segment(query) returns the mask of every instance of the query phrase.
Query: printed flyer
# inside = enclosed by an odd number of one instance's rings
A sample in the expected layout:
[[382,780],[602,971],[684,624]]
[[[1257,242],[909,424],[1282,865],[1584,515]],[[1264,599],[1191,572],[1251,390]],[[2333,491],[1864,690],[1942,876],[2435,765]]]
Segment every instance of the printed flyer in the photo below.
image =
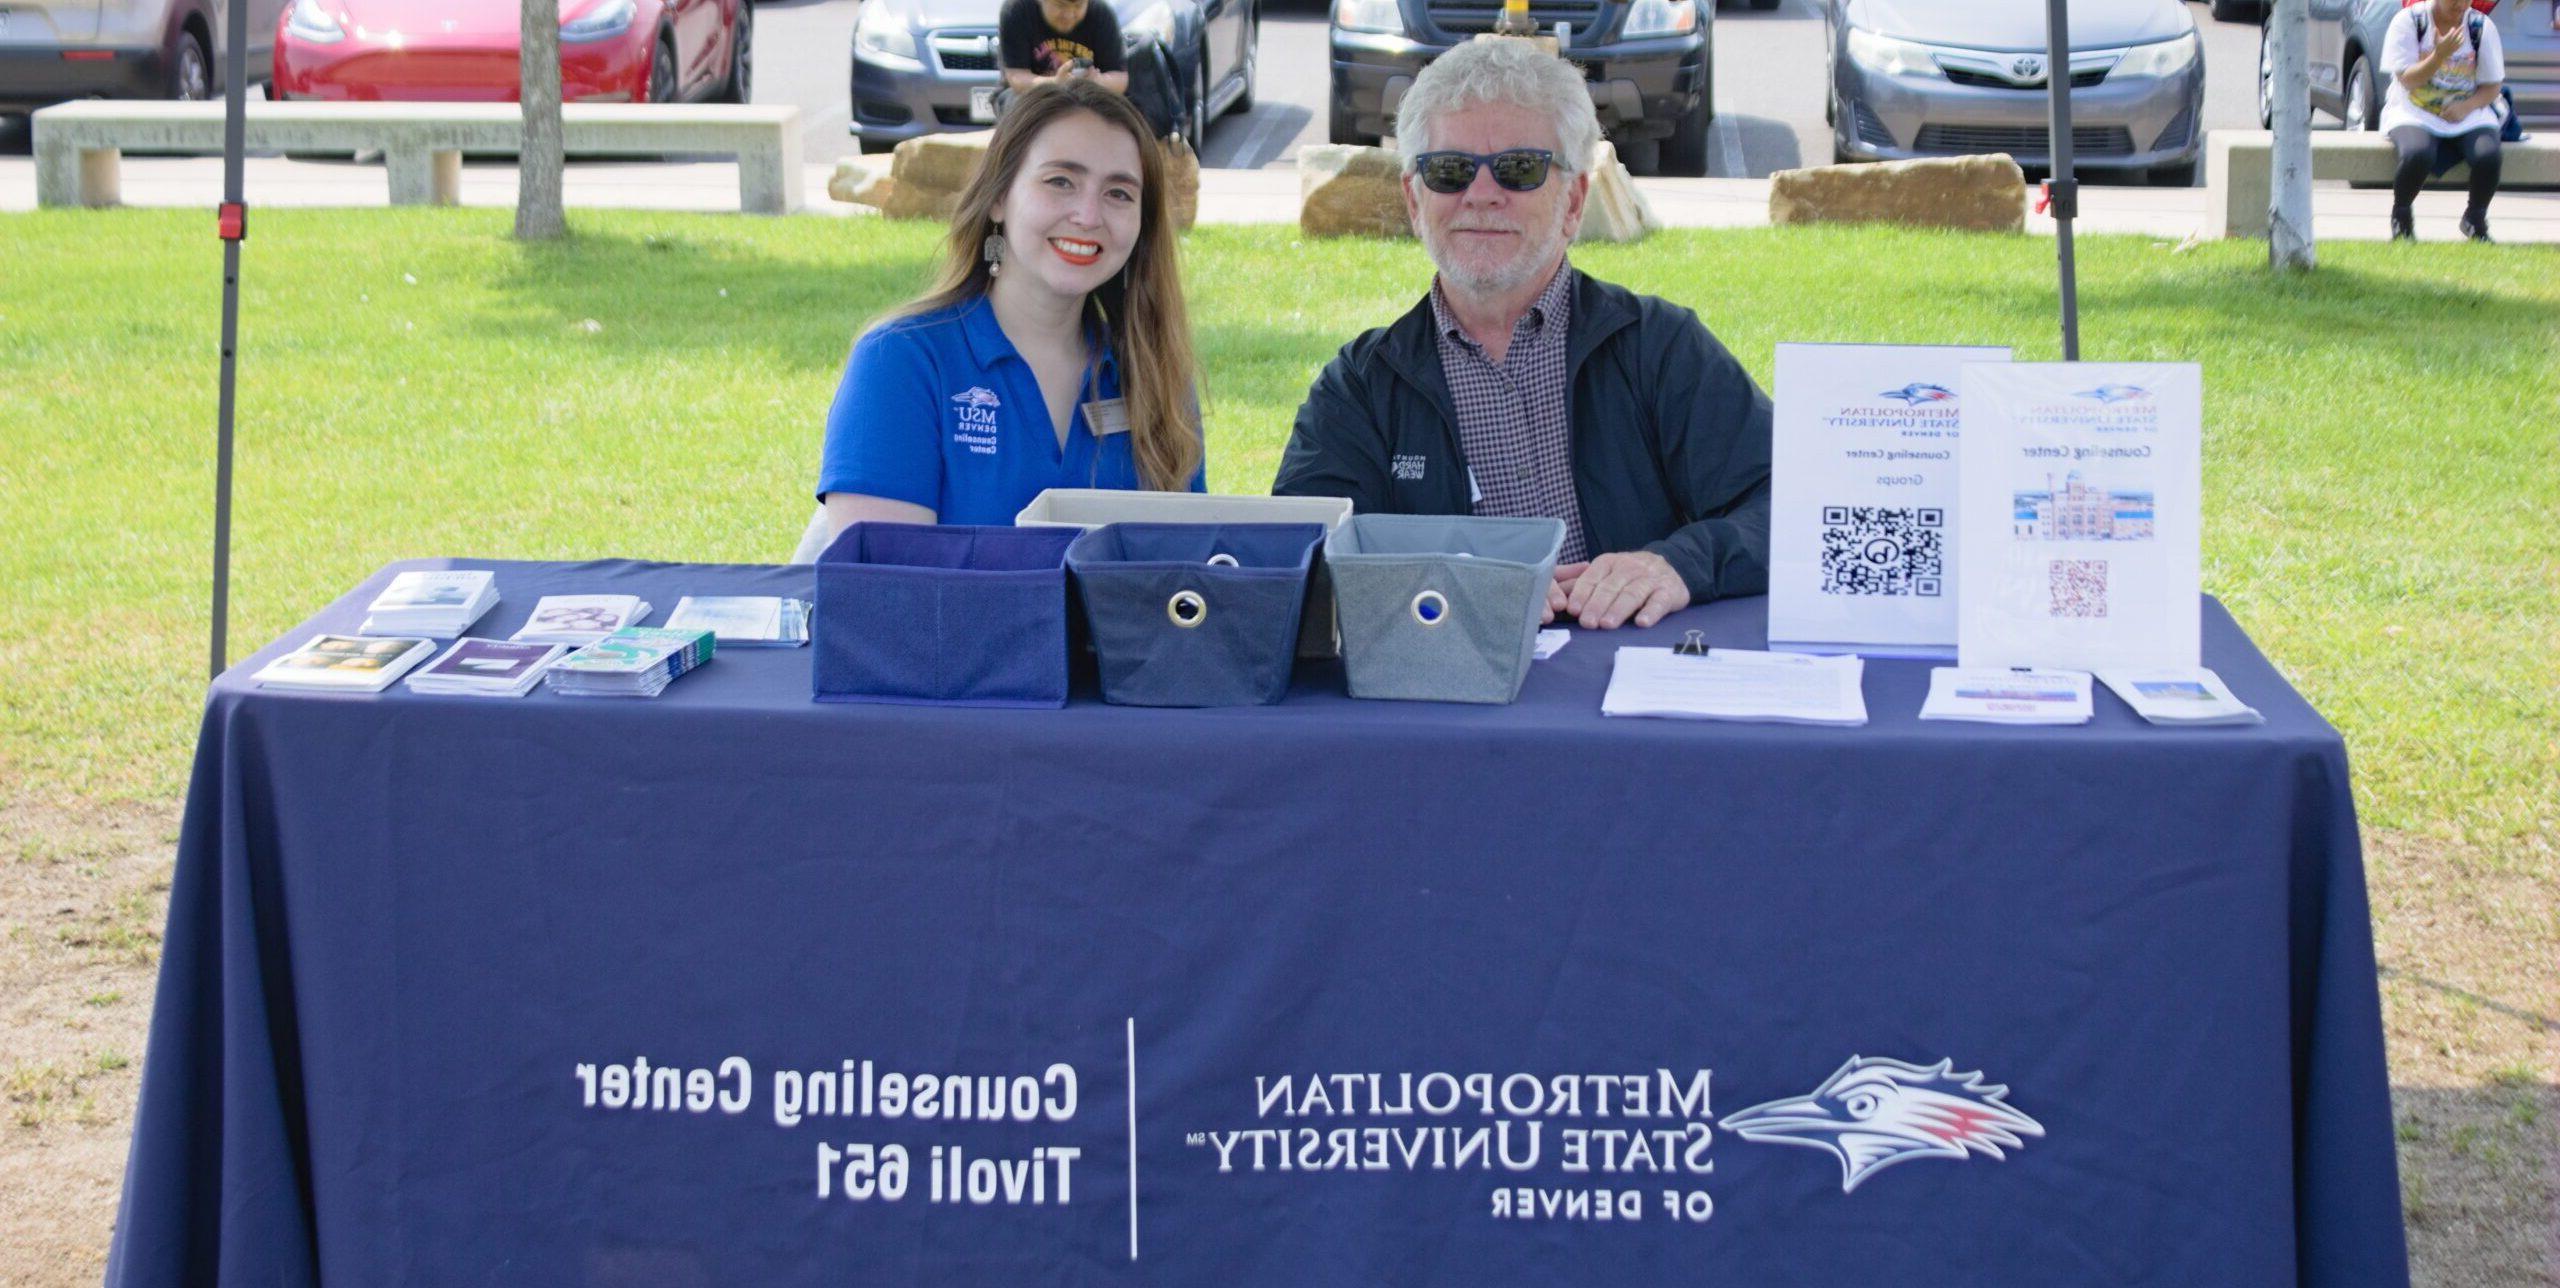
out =
[[2201,375],[2196,363],[1972,364],[1962,373],[1963,431],[1968,448],[1961,465],[1960,661],[1965,667],[2030,666],[2072,668],[2193,667],[2199,664],[2200,455]]
[[1958,487],[1959,372],[1965,364],[2009,360],[2006,347],[1789,344],[1776,347],[1769,637],[1771,649],[1951,658],[1957,642],[1955,546]]

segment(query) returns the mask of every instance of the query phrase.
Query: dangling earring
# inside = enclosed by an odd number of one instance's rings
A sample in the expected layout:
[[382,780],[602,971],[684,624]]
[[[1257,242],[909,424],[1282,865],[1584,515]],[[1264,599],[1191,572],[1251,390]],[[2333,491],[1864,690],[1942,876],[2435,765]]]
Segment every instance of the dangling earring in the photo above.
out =
[[1000,274],[1003,258],[1003,236],[1001,222],[992,224],[993,232],[982,241],[982,258],[986,265],[988,276],[992,279]]

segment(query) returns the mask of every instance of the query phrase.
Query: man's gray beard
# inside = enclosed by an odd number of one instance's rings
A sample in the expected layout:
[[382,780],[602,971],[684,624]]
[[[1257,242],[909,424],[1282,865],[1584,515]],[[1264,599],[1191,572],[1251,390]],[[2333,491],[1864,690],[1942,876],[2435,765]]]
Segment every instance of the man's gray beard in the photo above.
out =
[[1427,253],[1445,284],[1470,295],[1492,295],[1505,294],[1526,284],[1553,261],[1564,247],[1563,229],[1568,211],[1560,203],[1552,225],[1531,248],[1500,269],[1479,276],[1452,270],[1448,248],[1428,224],[1424,224],[1421,235]]

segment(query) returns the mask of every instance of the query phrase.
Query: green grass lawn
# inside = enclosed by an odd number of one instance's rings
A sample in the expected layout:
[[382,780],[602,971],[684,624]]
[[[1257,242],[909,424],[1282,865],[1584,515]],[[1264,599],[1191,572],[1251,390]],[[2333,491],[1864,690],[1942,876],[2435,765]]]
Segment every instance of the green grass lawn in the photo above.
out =
[[[869,221],[579,212],[571,243],[528,250],[507,241],[504,211],[262,212],[244,256],[233,656],[279,633],[389,559],[426,555],[770,561],[784,556],[806,515],[821,421],[851,336],[923,280],[939,230]],[[2541,248],[2333,244],[2312,276],[2271,279],[2256,242],[2174,249],[2141,237],[2081,240],[2084,357],[2201,360],[2207,384],[2205,582],[2349,740],[2364,818],[2494,868],[2548,866],[2560,827],[2560,693],[2551,665],[2560,654],[2560,258]],[[9,590],[0,622],[0,798],[67,806],[170,797],[182,786],[203,680],[220,284],[218,243],[200,211],[0,216],[0,579]],[[1780,340],[2013,344],[2022,360],[2059,357],[2051,241],[1918,232],[1757,230],[1677,233],[1576,254],[1586,270],[1693,306],[1764,382]],[[1406,308],[1428,279],[1411,243],[1302,242],[1287,228],[1201,228],[1185,260],[1209,387],[1212,490],[1263,492],[1310,376],[1345,338]]]

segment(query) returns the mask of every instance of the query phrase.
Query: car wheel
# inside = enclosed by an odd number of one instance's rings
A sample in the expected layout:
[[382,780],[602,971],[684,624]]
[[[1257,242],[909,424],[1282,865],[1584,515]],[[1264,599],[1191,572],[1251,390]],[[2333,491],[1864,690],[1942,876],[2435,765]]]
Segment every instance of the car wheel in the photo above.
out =
[[1702,96],[1699,103],[1675,122],[1672,134],[1660,143],[1660,172],[1667,176],[1702,177],[1708,173],[1708,128],[1712,119],[1711,104]]
[[1254,105],[1256,76],[1258,68],[1259,12],[1258,5],[1249,16],[1246,37],[1239,70],[1242,83],[1242,91],[1230,106],[1229,111],[1238,114],[1248,113]]
[[647,89],[647,102],[664,103],[673,101],[677,91],[676,68],[673,45],[663,37],[655,44]]
[[2371,65],[2360,51],[2352,54],[2344,78],[2345,99],[2344,128],[2349,131],[2369,132],[2378,129],[2381,92]]
[[751,4],[741,0],[734,30],[731,69],[719,101],[744,104],[750,101],[752,86],[752,59],[753,13]]
[[2266,29],[2262,28],[2258,62],[2257,85],[2258,118],[2262,129],[2272,130],[2274,98],[2272,55],[2271,43]]
[[2264,19],[2267,7],[2262,0],[2211,0],[2209,7],[2211,17],[2217,21],[2234,22]]
[[211,98],[211,62],[205,38],[198,29],[191,25],[180,30],[167,59],[165,90],[167,98],[184,101],[202,101]]
[[892,152],[896,146],[894,141],[864,137],[857,140],[858,152],[866,155]]

